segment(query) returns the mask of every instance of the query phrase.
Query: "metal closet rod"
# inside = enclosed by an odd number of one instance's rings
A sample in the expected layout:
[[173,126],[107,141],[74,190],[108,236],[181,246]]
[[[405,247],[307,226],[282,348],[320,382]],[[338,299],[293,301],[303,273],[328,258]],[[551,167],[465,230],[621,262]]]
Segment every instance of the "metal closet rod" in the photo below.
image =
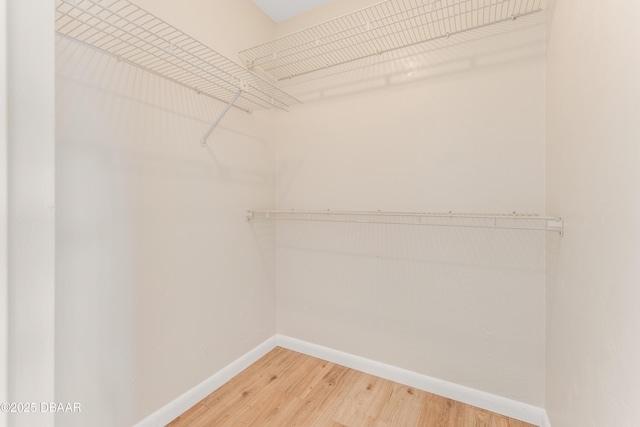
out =
[[516,213],[508,214],[465,213],[443,212],[402,212],[380,211],[335,211],[329,210],[321,211],[279,210],[255,210],[246,212],[248,221],[263,220],[283,220],[337,222],[384,224],[437,226],[500,229],[543,231],[554,231],[564,235],[564,223],[562,218],[529,214],[520,214]]

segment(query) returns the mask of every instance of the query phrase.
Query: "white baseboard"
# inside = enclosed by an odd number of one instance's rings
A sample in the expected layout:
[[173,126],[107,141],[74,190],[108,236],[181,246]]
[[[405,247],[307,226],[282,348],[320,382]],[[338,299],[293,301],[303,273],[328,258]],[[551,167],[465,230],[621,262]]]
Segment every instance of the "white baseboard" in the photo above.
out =
[[373,375],[423,390],[432,393],[542,427],[551,427],[546,411],[542,408],[434,378],[358,356],[282,335],[275,335],[213,375],[209,378],[139,422],[133,427],[162,427],[186,411],[277,346],[319,358]]
[[276,335],[276,342],[278,346],[325,360],[409,386],[503,415],[538,426],[545,426],[546,411],[538,407],[460,385],[455,384],[375,361],[282,335]]
[[133,427],[163,427],[203,399],[260,358],[276,347],[276,336],[273,336],[219,371],[206,380],[196,386],[136,424]]

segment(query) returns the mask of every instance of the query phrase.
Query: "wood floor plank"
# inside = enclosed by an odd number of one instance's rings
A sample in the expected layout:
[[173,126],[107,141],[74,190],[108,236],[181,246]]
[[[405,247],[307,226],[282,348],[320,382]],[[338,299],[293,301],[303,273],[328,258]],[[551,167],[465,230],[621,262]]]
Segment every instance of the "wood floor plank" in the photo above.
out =
[[392,391],[393,383],[371,375],[363,374],[358,376],[354,382],[347,387],[348,392],[342,398],[340,404],[333,412],[333,419],[349,426],[372,425],[374,420],[384,406],[386,400]]
[[462,418],[459,413],[460,411],[459,402],[440,396],[432,394],[428,394],[423,404],[424,406],[420,412],[419,425],[430,426],[460,427],[459,420]]
[[409,427],[412,426],[420,426],[420,418],[422,409],[427,403],[430,395],[423,391],[397,383],[391,383],[390,393],[386,398],[383,405],[378,412],[377,416],[373,425],[378,427],[400,425]]
[[290,421],[292,426],[325,425],[331,421],[336,421],[327,416],[330,412],[326,409],[331,408],[337,404],[341,398],[344,388],[352,382],[357,375],[356,372],[340,365],[333,365],[312,390],[308,391],[305,396],[305,404],[295,416]]
[[172,427],[229,427],[233,426],[270,427],[432,427],[533,427],[532,425],[515,420],[401,384],[393,382],[322,360],[277,347],[168,425]]
[[480,410],[476,408],[469,406],[464,406],[464,414],[462,422],[462,427],[477,427],[481,426],[492,427],[508,427],[507,425],[502,423],[503,419],[495,414]]
[[193,427],[220,425],[250,406],[259,399],[258,395],[267,389],[269,385],[281,379],[283,374],[303,356],[299,353],[291,352],[285,352],[277,348],[259,360],[256,364],[235,377],[215,392],[204,399],[201,403],[211,409],[197,422],[193,424]]
[[200,403],[198,403],[187,411],[172,421],[172,422],[167,425],[171,427],[187,426],[191,425],[197,421],[209,408],[208,408]]
[[279,427],[288,425],[288,419],[294,415],[299,405],[299,399],[273,387],[267,391],[263,392],[262,398],[253,401],[234,415],[233,414],[222,423],[219,423],[220,427],[243,426],[262,426],[266,427],[270,426]]
[[306,398],[320,382],[334,365],[334,364],[323,360],[311,357],[307,357],[297,364],[296,368],[286,375],[288,377],[278,384],[283,390],[292,395]]
[[353,381],[357,375],[351,370],[345,367],[338,365],[334,365],[321,380],[313,390],[306,396],[306,400],[316,403],[319,410],[324,410],[335,403],[335,400],[340,398],[345,387]]

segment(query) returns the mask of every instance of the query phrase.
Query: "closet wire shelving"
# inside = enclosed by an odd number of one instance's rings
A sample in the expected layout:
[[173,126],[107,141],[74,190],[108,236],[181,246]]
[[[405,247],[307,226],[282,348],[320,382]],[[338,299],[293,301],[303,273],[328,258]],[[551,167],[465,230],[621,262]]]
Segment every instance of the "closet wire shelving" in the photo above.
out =
[[376,4],[240,52],[240,57],[246,61],[247,68],[265,73],[277,80],[283,80],[333,66],[421,43],[438,39],[542,11],[542,0],[387,0]]
[[123,62],[127,63],[228,104],[226,108],[204,137],[203,143],[228,110],[233,106],[248,112],[275,108],[284,110],[300,101],[235,62],[198,41],[159,18],[127,0],[56,0],[56,31],[59,36],[69,39],[112,56]]
[[520,230],[543,231],[552,231],[564,235],[564,223],[562,218],[517,213],[505,214],[458,213],[448,212],[444,213],[410,212],[364,211],[330,211],[270,210],[255,210],[247,212],[247,220],[252,221],[277,220],[298,221],[344,222],[353,223],[411,225],[474,228]]

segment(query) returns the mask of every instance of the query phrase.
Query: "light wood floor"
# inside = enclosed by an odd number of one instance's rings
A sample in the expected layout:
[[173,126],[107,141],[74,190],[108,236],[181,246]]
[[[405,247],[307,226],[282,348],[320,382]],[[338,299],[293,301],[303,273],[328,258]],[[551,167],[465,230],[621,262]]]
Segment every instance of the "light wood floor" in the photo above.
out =
[[192,427],[207,426],[342,427],[368,426],[419,427],[534,427],[529,424],[514,420],[445,398],[325,361],[280,348],[276,348],[169,424],[170,427],[187,426]]

